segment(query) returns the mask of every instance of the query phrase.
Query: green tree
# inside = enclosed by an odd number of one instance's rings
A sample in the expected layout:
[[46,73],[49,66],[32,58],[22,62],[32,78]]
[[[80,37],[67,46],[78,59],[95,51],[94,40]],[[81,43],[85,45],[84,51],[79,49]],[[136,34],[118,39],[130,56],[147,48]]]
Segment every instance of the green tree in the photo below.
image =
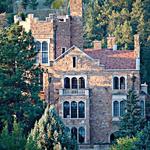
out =
[[17,116],[17,121],[19,121],[24,128],[26,133],[31,129],[34,124],[36,119],[40,118],[43,112],[43,103],[40,99],[38,95],[40,90],[39,79],[39,75],[42,71],[39,66],[34,65],[35,61],[35,57],[37,53],[35,50],[34,38],[32,37],[31,32],[26,33],[22,27],[14,24],[10,27],[1,31],[0,34],[0,98],[0,121],[3,122],[7,121],[11,125],[13,118],[12,116],[15,115]]
[[137,134],[139,132],[144,128],[145,124],[144,118],[141,115],[141,110],[138,97],[135,88],[134,90],[134,85],[136,77],[133,75],[132,79],[133,85],[132,84],[132,89],[130,89],[127,96],[126,105],[126,112],[121,120],[120,125],[120,136],[123,137],[127,136],[130,137],[135,137]]
[[61,120],[57,114],[55,109],[54,106],[47,106],[43,115],[39,121],[35,123],[34,129],[32,129],[30,134],[29,134],[26,146],[26,150],[30,150],[34,148],[35,150],[49,149],[61,149],[74,150],[78,149],[76,142],[73,141],[70,136],[69,133]]
[[131,138],[127,137],[123,137],[125,138],[120,138],[118,139],[116,144],[111,147],[111,150],[134,150],[135,148],[135,142],[139,140],[138,139],[134,137]]
[[33,9],[34,11],[36,9],[38,4],[37,0],[30,0],[29,5],[29,7]]
[[26,139],[24,133],[23,135],[23,131],[20,125],[20,124],[17,123],[15,118],[13,125],[13,129],[12,132],[9,132],[8,130],[8,126],[6,125],[2,131],[2,132],[0,136],[0,149],[3,150],[23,150],[25,149]]

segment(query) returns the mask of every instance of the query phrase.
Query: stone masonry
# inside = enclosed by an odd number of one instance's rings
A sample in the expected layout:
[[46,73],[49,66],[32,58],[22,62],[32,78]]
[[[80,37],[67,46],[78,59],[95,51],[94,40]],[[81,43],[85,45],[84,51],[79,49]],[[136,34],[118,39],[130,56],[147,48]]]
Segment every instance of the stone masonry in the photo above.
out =
[[[94,41],[94,48],[90,49],[83,49],[83,38],[82,5],[82,0],[70,0],[70,15],[59,15],[51,14],[43,21],[39,20],[30,13],[24,22],[15,15],[15,22],[19,21],[20,25],[24,27],[26,31],[31,30],[36,42],[37,41],[47,41],[48,45],[48,64],[41,64],[45,71],[43,75],[43,91],[41,92],[42,98],[46,100],[48,103],[55,104],[59,114],[68,128],[76,127],[78,130],[81,126],[85,128],[85,137],[84,144],[91,145],[97,145],[101,143],[111,143],[111,135],[118,130],[118,125],[120,117],[113,117],[113,101],[118,100],[120,101],[126,98],[128,90],[131,88],[132,84],[131,79],[133,75],[136,76],[136,80],[135,84],[137,93],[140,93],[140,53],[139,36],[135,34],[134,41],[135,48],[131,51],[127,50],[112,50],[115,44],[115,37],[109,36],[107,39],[107,49],[102,49],[100,41]],[[85,118],[71,118],[70,115],[65,119],[63,115],[64,110],[63,105],[65,101],[71,102],[76,101],[77,103],[81,101],[85,102]],[[64,79],[67,77],[71,79],[75,77],[78,81],[81,76],[85,79],[85,86],[83,89],[79,89],[79,85],[76,90],[71,88],[69,90],[64,87],[65,83]],[[114,89],[114,77],[121,79],[122,76],[124,80],[124,88],[120,88]],[[141,98],[146,99],[144,93]],[[66,50],[62,53],[63,48]],[[43,58],[40,55],[40,60]]]

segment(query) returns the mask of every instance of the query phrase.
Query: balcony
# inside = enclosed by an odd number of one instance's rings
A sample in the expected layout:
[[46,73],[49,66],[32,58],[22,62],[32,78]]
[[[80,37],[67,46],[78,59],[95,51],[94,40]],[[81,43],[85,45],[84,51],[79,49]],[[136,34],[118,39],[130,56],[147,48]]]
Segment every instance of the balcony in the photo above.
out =
[[89,96],[89,89],[60,89],[59,91],[59,95],[66,96],[73,96],[71,95],[80,96]]

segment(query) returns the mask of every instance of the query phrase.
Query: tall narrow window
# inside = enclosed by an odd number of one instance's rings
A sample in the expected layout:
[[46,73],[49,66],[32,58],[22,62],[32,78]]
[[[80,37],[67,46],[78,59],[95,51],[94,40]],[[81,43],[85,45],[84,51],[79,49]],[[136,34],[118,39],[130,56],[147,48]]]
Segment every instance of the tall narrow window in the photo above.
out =
[[85,118],[85,103],[81,101],[80,101],[78,105],[79,117],[80,118]]
[[39,61],[39,58],[38,53],[41,49],[41,44],[38,40],[35,44],[36,45],[36,49],[35,49],[37,53],[36,58],[36,63],[40,62]]
[[144,110],[145,112],[144,105],[144,101],[142,99],[140,102],[141,111],[141,115],[144,116]]
[[119,89],[119,81],[118,77],[114,77],[113,80],[113,89]]
[[71,101],[71,118],[77,118],[77,102],[73,101],[72,103]]
[[74,126],[71,130],[71,138],[77,140],[77,128],[75,127]]
[[72,89],[77,89],[77,78],[73,77],[72,80]]
[[45,40],[43,43],[42,41],[42,62],[43,64],[48,63],[48,44]]
[[120,116],[123,116],[125,113],[125,101],[121,101],[120,104]]
[[76,63],[76,57],[73,57],[73,68],[77,67],[76,66],[77,61]]
[[64,88],[69,89],[70,87],[70,78],[66,77],[64,80]]
[[85,142],[85,128],[84,127],[80,127],[79,130],[79,143],[81,144]]
[[82,77],[80,77],[79,80],[79,88],[85,88],[85,79]]
[[65,53],[66,49],[65,47],[62,47],[62,54]]
[[118,101],[114,101],[113,104],[113,115],[114,117],[118,117],[119,115],[119,102]]
[[69,102],[64,102],[63,107],[63,114],[64,118],[68,118],[70,114],[70,106]]
[[126,78],[122,77],[120,79],[120,89],[125,89],[125,79]]

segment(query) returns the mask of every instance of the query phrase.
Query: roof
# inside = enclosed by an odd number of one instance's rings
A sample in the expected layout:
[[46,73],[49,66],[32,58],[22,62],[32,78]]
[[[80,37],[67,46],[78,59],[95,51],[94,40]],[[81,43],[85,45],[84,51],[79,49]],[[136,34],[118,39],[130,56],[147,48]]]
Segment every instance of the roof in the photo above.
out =
[[135,52],[130,50],[114,50],[116,51],[109,49],[85,49],[84,52],[91,57],[95,59],[99,59],[100,60],[100,64],[104,65],[106,69],[130,69],[128,70],[136,69],[136,61]]

